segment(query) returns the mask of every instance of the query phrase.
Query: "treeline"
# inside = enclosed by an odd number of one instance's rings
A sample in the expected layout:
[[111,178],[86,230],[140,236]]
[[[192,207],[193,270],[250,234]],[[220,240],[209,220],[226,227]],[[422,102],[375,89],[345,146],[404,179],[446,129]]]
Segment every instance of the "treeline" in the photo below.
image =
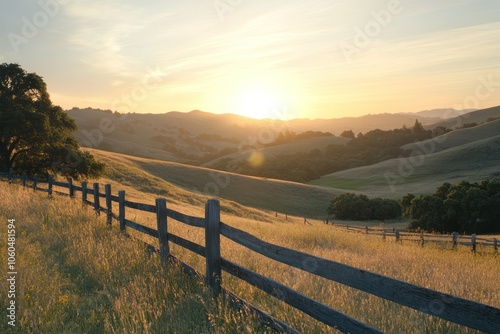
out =
[[394,200],[378,198],[370,199],[364,195],[358,195],[351,193],[347,193],[336,196],[332,201],[328,209],[328,214],[333,215],[338,219],[353,220],[376,220],[395,219],[401,217],[401,208],[398,202]]
[[411,231],[446,233],[457,232],[471,234],[500,233],[500,180],[486,180],[478,183],[472,183],[465,181],[455,184],[445,183],[436,189],[435,193],[431,195],[421,195],[407,194],[398,201],[379,198],[368,199],[367,196],[350,193],[338,195],[332,201],[326,212],[338,219],[351,220],[379,220],[403,218],[410,220],[409,227]]
[[[351,139],[346,145],[330,145],[323,151],[316,148],[307,153],[281,154],[267,159],[261,164],[257,166],[246,160],[233,162],[226,160],[221,160],[214,168],[225,170],[231,165],[232,171],[247,175],[282,179],[299,182],[306,182],[317,179],[323,175],[351,168],[369,165],[400,156],[403,152],[400,146],[407,144],[432,138],[433,130],[425,130],[420,122],[416,121],[414,126],[410,128],[404,126],[400,129],[388,130],[387,131],[376,129]],[[273,144],[290,142],[306,136],[331,135],[327,133],[320,133],[311,131],[303,135],[296,135],[291,132],[286,132],[279,135]]]
[[408,194],[400,200],[403,218],[411,218],[410,229],[433,232],[463,232],[468,234],[473,233],[487,233],[500,232],[500,180],[487,180],[479,183],[471,183],[464,181],[457,184],[444,183],[431,195],[418,195]]

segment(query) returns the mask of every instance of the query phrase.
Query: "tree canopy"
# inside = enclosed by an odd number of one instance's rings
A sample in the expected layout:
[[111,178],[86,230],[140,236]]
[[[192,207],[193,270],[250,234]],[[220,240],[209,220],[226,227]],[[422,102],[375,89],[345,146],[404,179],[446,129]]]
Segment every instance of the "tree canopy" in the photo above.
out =
[[43,78],[34,73],[28,73],[17,64],[2,63],[0,67],[0,170],[8,171],[11,167],[13,172],[19,174],[25,172],[29,175],[51,173],[77,178],[81,176],[96,177],[103,173],[104,165],[96,161],[90,153],[80,151],[78,143],[73,133],[77,128],[76,123],[58,106],[52,104]]
[[327,212],[334,215],[338,219],[365,220],[382,220],[399,218],[401,214],[400,206],[397,201],[388,199],[376,198],[370,199],[364,195],[357,195],[353,193],[345,193],[337,196],[332,200]]
[[500,180],[486,180],[479,183],[472,183],[465,181],[455,184],[445,183],[436,189],[435,193],[431,195],[422,195],[416,196],[409,194],[403,197],[400,201],[404,218],[411,218],[410,228],[414,230],[421,230],[439,232],[489,233],[500,232]]

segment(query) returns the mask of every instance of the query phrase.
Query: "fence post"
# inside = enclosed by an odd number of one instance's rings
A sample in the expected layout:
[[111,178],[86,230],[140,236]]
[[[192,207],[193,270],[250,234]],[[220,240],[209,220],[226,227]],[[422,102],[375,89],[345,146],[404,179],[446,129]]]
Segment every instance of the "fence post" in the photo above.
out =
[[475,254],[476,250],[476,245],[477,247],[476,239],[476,235],[474,234],[472,234],[471,239],[471,243],[472,249],[471,249]]
[[157,226],[158,234],[159,232],[160,255],[163,261],[168,260],[169,250],[167,229],[167,208],[166,199],[162,198],[157,198],[156,201]]
[[33,178],[33,189],[34,191],[37,190],[37,178],[36,173]]
[[120,230],[123,232],[125,232],[126,228],[125,221],[125,191],[122,190],[118,192],[119,202],[119,214]]
[[95,183],[93,184],[94,200],[94,208],[98,216],[99,214],[100,216],[100,208],[99,191],[99,183]]
[[48,196],[51,197],[52,197],[53,187],[53,177],[52,175],[48,175]]
[[220,202],[214,198],[207,201],[205,209],[205,230],[206,262],[206,280],[209,287],[211,287],[215,294],[219,295],[221,288],[221,271],[220,248]]
[[87,183],[88,182],[84,181],[81,183],[82,187],[82,199],[83,205],[85,205],[87,200]]
[[113,219],[112,212],[111,187],[111,185],[110,184],[106,184],[105,187],[106,202],[107,216],[107,225],[111,226],[112,222],[112,217]]
[[74,193],[73,180],[71,177],[67,177],[69,178],[67,179],[69,184],[69,194],[70,198],[73,198],[74,197]]
[[8,183],[11,184],[12,180],[12,168],[9,168],[8,175]]
[[367,225],[365,228],[365,234],[368,234],[369,233],[369,229]]
[[400,230],[398,229],[396,229],[395,234],[396,242],[399,242],[400,240]]
[[421,233],[421,247],[424,247],[424,233]]
[[384,228],[383,232],[382,237],[385,242],[386,239],[386,232]]
[[27,175],[25,172],[22,174],[22,181],[23,187],[26,187]]
[[498,254],[498,241],[495,237],[493,240],[493,246],[496,254],[497,252]]
[[453,232],[452,237],[453,245],[453,249],[457,249],[458,243],[458,232]]

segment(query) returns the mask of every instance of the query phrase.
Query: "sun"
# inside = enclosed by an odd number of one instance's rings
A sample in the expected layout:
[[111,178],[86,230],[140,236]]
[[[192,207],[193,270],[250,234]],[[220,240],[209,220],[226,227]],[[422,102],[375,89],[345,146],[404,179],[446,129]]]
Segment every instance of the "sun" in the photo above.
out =
[[240,94],[240,95],[236,102],[237,113],[241,115],[257,119],[272,118],[276,118],[276,109],[280,107],[280,103],[282,103],[278,94],[262,89],[250,89]]

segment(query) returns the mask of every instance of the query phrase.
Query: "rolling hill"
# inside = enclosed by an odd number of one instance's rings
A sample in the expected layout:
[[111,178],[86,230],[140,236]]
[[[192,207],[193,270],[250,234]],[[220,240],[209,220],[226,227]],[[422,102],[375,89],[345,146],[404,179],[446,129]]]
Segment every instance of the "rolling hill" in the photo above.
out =
[[342,171],[327,175],[309,183],[313,185],[327,186],[348,191],[361,192],[369,196],[393,198],[399,198],[407,193],[431,193],[444,182],[454,183],[462,180],[477,181],[489,178],[500,178],[500,121],[495,121],[471,128],[456,130],[447,134],[422,143],[411,144],[403,146],[407,154],[406,158],[402,157],[367,166]]
[[478,124],[486,122],[491,118],[496,118],[500,117],[500,105],[495,107],[478,110],[445,120],[436,123],[431,126],[424,126],[430,129],[440,126],[447,128],[454,129],[458,127],[462,127],[466,123],[478,123]]
[[335,144],[340,145],[344,145],[350,140],[342,137],[330,136],[326,137],[315,137],[289,143],[274,146],[245,150],[244,151],[226,155],[203,164],[204,167],[214,168],[219,164],[225,161],[230,161],[233,163],[243,160],[247,160],[257,152],[260,154],[263,159],[268,159],[278,155],[284,154],[307,153],[314,149],[325,150],[327,146]]
[[[317,131],[328,132],[338,135],[345,130],[352,130],[356,133],[369,131],[378,128],[384,130],[399,128],[404,125],[411,127],[417,119],[427,126],[443,119],[435,117],[424,117],[417,114],[384,114],[326,119],[259,120],[232,114],[214,114],[197,110],[186,113],[178,112],[170,112],[163,114],[121,114],[103,110],[74,108],[65,112],[76,121],[79,128],[75,135],[81,146],[142,157],[197,165],[223,156],[225,151],[240,152],[244,157],[247,153],[242,152],[247,146],[254,146],[259,141],[265,145],[274,141],[282,131],[289,130],[298,134],[307,131]],[[315,143],[305,143],[298,145],[291,145],[288,151],[285,146],[278,149],[282,153],[294,154],[295,150]]]
[[[142,191],[159,194],[176,203],[202,203],[207,196],[225,198],[225,211],[234,213],[242,211],[242,206],[261,209],[282,214],[294,215],[304,217],[321,217],[325,216],[328,205],[335,195],[342,192],[334,189],[284,181],[253,177],[176,163],[129,156],[92,149],[87,149],[100,161],[104,162],[107,166],[107,178]],[[246,212],[252,209],[246,208]],[[133,174],[133,179],[129,176]]]

